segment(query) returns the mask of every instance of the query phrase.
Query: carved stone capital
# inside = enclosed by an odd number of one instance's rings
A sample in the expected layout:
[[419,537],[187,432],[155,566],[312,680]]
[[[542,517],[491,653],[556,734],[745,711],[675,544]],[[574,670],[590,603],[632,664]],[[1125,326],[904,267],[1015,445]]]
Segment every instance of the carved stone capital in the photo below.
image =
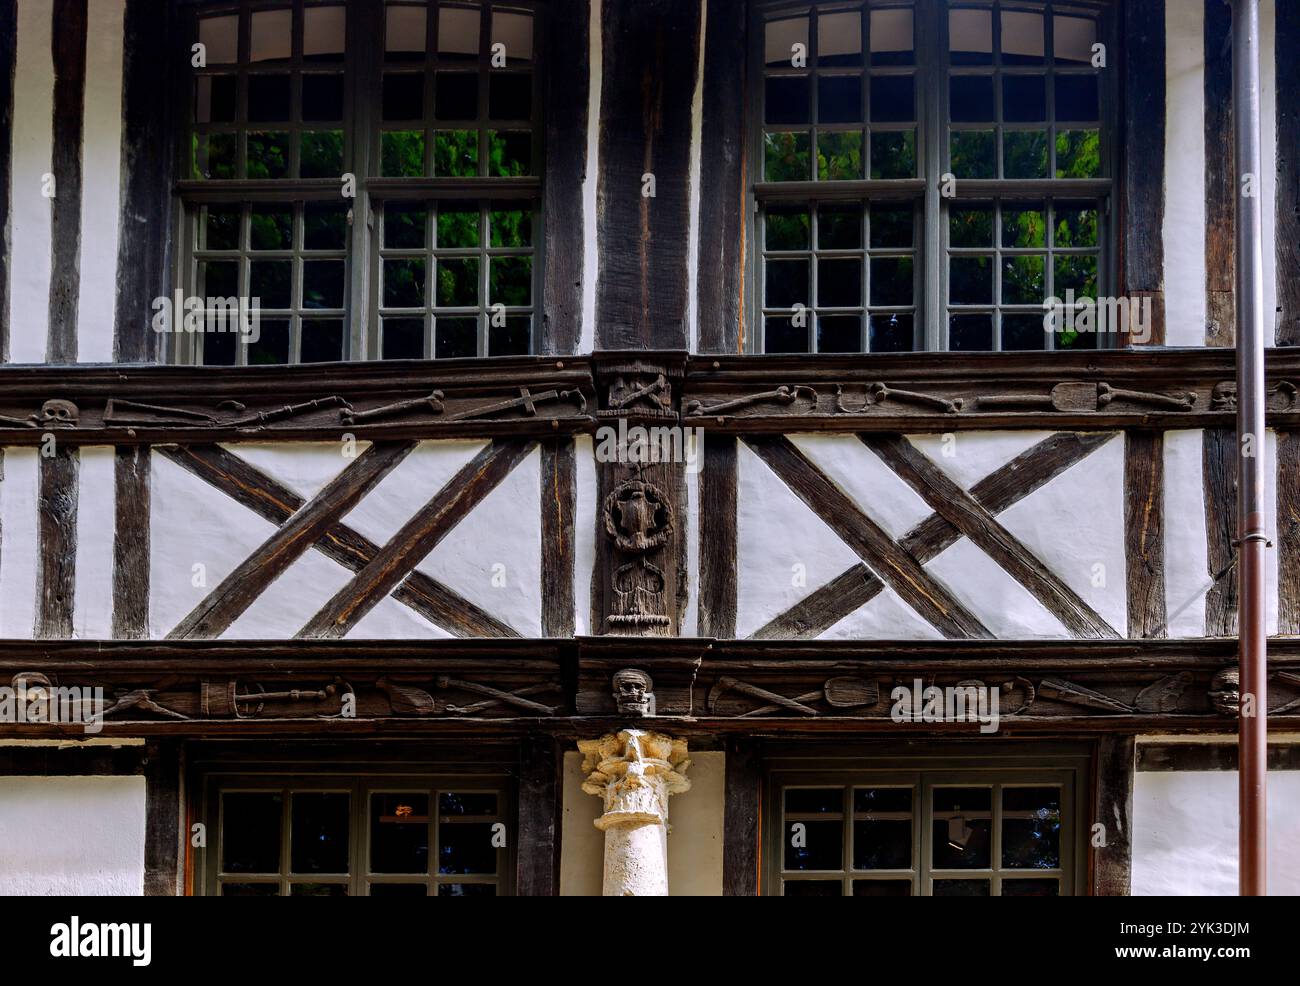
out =
[[685,773],[690,765],[686,742],[659,733],[636,729],[628,729],[593,740],[578,741],[583,754],[584,792],[603,798],[603,813],[593,824],[605,834],[603,880],[603,896],[664,896],[668,895],[667,837],[668,797],[690,789]]
[[604,814],[594,822],[598,829],[607,830],[612,826],[640,823],[666,824],[669,796],[689,790],[691,784],[684,774],[690,765],[686,742],[659,733],[637,729],[628,729],[593,740],[579,741],[579,749],[584,755],[582,769],[587,778],[582,785],[586,793],[604,798]]

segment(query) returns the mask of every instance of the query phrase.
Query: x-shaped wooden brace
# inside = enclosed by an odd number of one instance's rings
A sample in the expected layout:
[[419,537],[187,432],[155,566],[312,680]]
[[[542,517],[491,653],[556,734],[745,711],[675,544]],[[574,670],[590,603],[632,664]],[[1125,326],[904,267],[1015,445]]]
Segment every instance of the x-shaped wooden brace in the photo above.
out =
[[853,566],[751,634],[755,638],[813,638],[873,599],[887,584],[948,638],[993,635],[921,567],[965,535],[986,552],[1077,636],[1115,638],[1120,635],[997,521],[995,516],[1114,437],[1105,433],[1062,433],[1046,439],[965,491],[901,436],[862,435],[858,436],[936,511],[896,543],[785,438],[746,438],[746,442],[866,563]]
[[[368,569],[383,549],[339,520],[415,447],[411,442],[376,442],[308,501],[238,456],[216,445],[163,447],[157,451],[279,527],[217,586],[167,635],[170,639],[217,637],[229,627],[291,563],[312,546],[356,574]],[[517,442],[493,442],[439,491],[421,513],[437,503],[441,518],[424,553],[410,563],[410,569],[398,571],[389,588],[395,598],[431,622],[461,636],[517,636],[517,632],[426,574],[412,570],[436,543],[500,482],[530,446]],[[494,464],[488,484],[481,477],[483,462]],[[479,481],[471,485],[468,478],[477,476]]]

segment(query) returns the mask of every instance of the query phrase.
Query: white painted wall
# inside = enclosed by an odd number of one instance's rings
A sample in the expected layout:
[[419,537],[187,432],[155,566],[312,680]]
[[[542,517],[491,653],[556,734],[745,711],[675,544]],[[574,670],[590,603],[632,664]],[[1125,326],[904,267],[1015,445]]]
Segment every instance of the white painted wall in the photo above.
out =
[[1204,346],[1206,317],[1204,81],[1204,0],[1168,0],[1166,7],[1166,59],[1165,208],[1163,228],[1166,341],[1169,346]]
[[51,200],[41,194],[43,179],[52,169],[53,113],[52,0],[25,0],[17,5],[17,43],[13,116],[10,203],[9,361],[16,363],[44,363],[47,345],[51,257]]
[[143,891],[145,826],[145,779],[141,776],[76,776],[30,777],[0,776],[0,895],[140,895]]
[[[1161,771],[1135,774],[1133,817],[1132,893],[1136,896],[1234,896],[1237,892],[1238,787],[1236,771]],[[1300,771],[1273,771],[1268,774],[1269,886],[1270,895],[1300,895],[1300,776]]]
[[37,560],[37,529],[38,462],[36,448],[5,448],[0,481],[0,637],[30,639],[34,633]]
[[[713,751],[690,753],[692,764],[687,773],[692,789],[669,799],[668,871],[669,889],[671,896],[720,896],[722,892],[722,864],[725,775],[725,753]],[[564,754],[562,841],[560,891],[563,896],[601,896],[604,836],[593,824],[603,808],[600,798],[582,792],[582,755],[574,751]]]

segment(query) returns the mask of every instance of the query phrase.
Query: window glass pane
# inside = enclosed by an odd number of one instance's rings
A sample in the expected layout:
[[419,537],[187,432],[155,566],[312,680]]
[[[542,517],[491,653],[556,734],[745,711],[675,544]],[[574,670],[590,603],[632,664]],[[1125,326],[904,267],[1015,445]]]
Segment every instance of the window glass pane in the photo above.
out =
[[344,260],[312,260],[303,262],[303,290],[302,307],[309,309],[343,309],[346,288]]
[[448,259],[440,258],[437,263],[437,280],[436,305],[450,307],[478,306],[479,302],[479,258],[460,258]]
[[[822,249],[859,249],[862,245],[863,219],[864,210],[860,204],[838,204],[824,205],[818,209],[818,246]],[[803,245],[806,245],[806,225],[802,231],[804,236]],[[769,237],[769,249],[772,246]],[[806,223],[806,212],[803,217]]]
[[440,131],[435,134],[434,175],[442,177],[473,177],[478,175],[479,145],[477,131],[467,130]]
[[293,247],[293,206],[276,204],[255,204],[250,211],[250,248],[257,251],[270,250],[287,250]]
[[859,131],[829,132],[822,131],[818,136],[818,180],[850,180],[862,178],[863,133]]
[[252,297],[260,299],[262,309],[287,309],[291,306],[293,262],[289,260],[275,260],[263,261],[259,260],[249,263],[250,277],[250,293]]
[[853,896],[874,897],[905,897],[911,895],[911,882],[907,880],[854,880],[853,885]]
[[369,851],[370,871],[376,873],[427,873],[429,869],[429,798],[427,794],[409,793],[372,793],[370,799],[370,844]]
[[525,355],[531,352],[531,316],[512,316],[506,318],[503,325],[492,324],[489,329],[489,356],[516,355]]
[[340,320],[310,320],[304,319],[302,323],[302,330],[300,363],[314,363],[340,361],[343,357],[344,323]]
[[765,331],[764,344],[764,351],[768,353],[796,353],[809,351],[809,331],[806,317],[802,325],[796,325],[793,318],[767,316],[764,320]]
[[870,212],[870,245],[874,248],[887,247],[909,247],[913,244],[914,228],[914,215],[912,207],[891,208],[875,204]]
[[1093,204],[1057,203],[1055,211],[1056,221],[1053,233],[1053,245],[1060,247],[1094,247],[1098,245],[1098,210]]
[[992,122],[994,118],[994,87],[992,75],[953,75],[950,79],[950,97],[949,101],[950,119],[954,122]]
[[993,130],[973,130],[971,131],[955,131],[951,134],[950,163],[951,172],[956,178],[983,179],[995,177],[996,167],[996,148]]
[[807,54],[808,38],[808,22],[806,18],[793,18],[767,22],[765,29],[765,63],[769,66],[790,65],[798,49]]
[[1046,245],[1045,217],[1042,204],[1030,204],[1024,206],[1004,205],[1002,209],[1002,247],[1023,248],[1042,247]]
[[[528,247],[532,242],[532,211],[525,209],[502,209],[490,212],[490,245],[495,248]],[[465,244],[471,246],[477,244],[477,221],[473,226],[473,242]],[[440,214],[440,218],[445,215],[450,217],[456,215],[445,211]],[[445,243],[444,238],[440,236],[440,243]]]
[[978,314],[964,314],[949,316],[949,351],[987,351],[992,349],[993,327],[992,315]]
[[283,799],[279,792],[257,793],[225,793],[222,797],[222,842],[221,871],[229,873],[278,873],[280,865],[281,834]]
[[809,264],[807,260],[782,260],[770,260],[767,265],[765,300],[766,307],[784,309],[792,308],[797,304],[808,306],[810,301],[810,287]]
[[913,262],[911,257],[876,257],[871,260],[871,301],[872,305],[897,306],[911,305],[913,301]]
[[1002,257],[1002,303],[1015,305],[1034,304],[1041,304],[1045,296],[1045,257],[1040,255]]
[[1038,122],[1046,119],[1046,96],[1045,75],[1004,75],[1002,79],[1003,95],[1003,119],[1010,122]]
[[328,74],[312,73],[302,76],[302,118],[307,121],[339,121],[343,119],[344,89],[344,77],[340,73]]
[[898,65],[914,63],[913,40],[913,13],[911,9],[901,8],[872,10],[870,14],[870,37],[871,59],[873,65]]
[[1041,350],[1046,348],[1046,334],[1044,330],[1043,314],[1025,314],[1007,313],[1002,316],[1002,349],[1007,351],[1026,350]]
[[458,72],[438,72],[435,76],[435,115],[437,119],[451,121],[474,120],[478,115],[478,76],[472,73]]
[[818,65],[860,65],[862,61],[861,15],[857,10],[848,12],[823,14],[818,17]]
[[1060,838],[1061,830],[1061,795],[1058,787],[1009,787],[1002,788],[1002,866],[1008,868],[1055,869],[1061,866]]
[[1099,130],[1064,130],[1057,133],[1056,142],[1056,178],[1092,178],[1101,176],[1100,141]]
[[283,319],[269,319],[262,317],[260,321],[260,332],[255,342],[250,338],[247,350],[248,365],[282,365],[288,363],[290,358],[290,323]]
[[[885,869],[910,869],[913,860],[912,843],[912,790],[908,788],[859,788],[854,791],[854,809],[853,868],[860,870]],[[855,895],[860,895],[855,884]],[[910,882],[905,884],[910,892]]]
[[527,306],[531,304],[532,258],[527,256],[491,257],[489,272],[489,304],[504,304],[511,307]]
[[290,157],[290,135],[283,131],[267,132],[249,132],[247,136],[247,154],[246,167],[247,177],[253,179],[288,178]]
[[499,72],[492,75],[489,81],[489,117],[495,120],[528,120],[531,114],[532,78],[531,74]]
[[532,134],[527,131],[488,131],[489,175],[500,177],[514,177],[532,174]]
[[829,881],[787,880],[782,883],[784,896],[838,897],[843,895],[841,883],[837,880]]
[[1025,131],[1009,131],[1004,134],[1003,151],[1003,169],[1005,178],[1020,179],[1038,179],[1048,177],[1048,147],[1047,132],[1043,130],[1029,130]]
[[911,351],[915,348],[914,325],[914,315],[899,313],[873,314],[870,321],[870,335],[869,348],[871,352],[898,352]]
[[901,76],[873,76],[870,84],[871,104],[871,119],[875,122],[905,122],[914,120],[916,116],[914,104],[914,79],[910,74]]
[[438,13],[438,52],[443,57],[476,58],[479,50],[479,29],[480,15],[478,10],[446,6],[440,6]]
[[437,247],[444,249],[458,249],[478,247],[480,242],[480,209],[476,206],[470,207],[458,206],[452,202],[439,207],[437,219]]
[[478,319],[473,317],[459,317],[439,316],[436,320],[436,339],[434,356],[438,358],[449,358],[472,357],[478,355]]
[[808,180],[812,177],[810,167],[810,135],[806,132],[787,132],[764,134],[764,179],[770,181],[789,181]]
[[[810,98],[811,86],[808,76],[775,76],[765,79],[765,122],[781,124],[790,123],[807,123],[810,119]],[[826,115],[823,120],[830,119]]]
[[1099,120],[1099,89],[1097,75],[1056,75],[1055,80],[1055,118],[1059,121],[1086,122]]
[[314,178],[337,177],[343,173],[344,139],[342,130],[302,132],[300,144],[300,178]]
[[1001,886],[1001,896],[1059,896],[1059,884],[1057,880],[1051,879],[1003,879]]
[[254,11],[251,16],[251,37],[250,62],[279,60],[288,60],[292,53],[292,28],[293,12],[289,9]]
[[222,884],[221,891],[221,896],[250,896],[254,897],[275,896],[279,895],[279,883],[237,883],[227,882]]
[[917,167],[914,131],[886,132],[876,130],[871,133],[871,179],[913,178],[917,176]]
[[425,326],[423,318],[401,318],[387,317],[382,320],[382,345],[381,358],[386,359],[419,359],[425,356],[424,340]]
[[498,11],[492,11],[491,45],[504,44],[507,60],[526,60],[532,57],[533,33],[532,15],[527,14]]
[[297,896],[340,897],[348,895],[348,888],[346,884],[338,883],[293,883],[291,887],[291,896]]
[[1041,13],[1003,10],[1001,14],[1001,50],[1003,64],[1043,64],[1045,51],[1043,20]]
[[390,4],[386,10],[385,47],[390,56],[402,57],[414,53],[424,54],[426,47],[426,9],[422,6],[399,6]]
[[1092,47],[1097,38],[1096,23],[1093,19],[1056,15],[1053,24],[1053,47],[1055,59],[1059,62],[1079,64],[1091,64],[1092,54]]
[[818,259],[817,272],[817,303],[819,307],[856,307],[862,304],[862,296],[863,265],[860,259],[852,258],[823,258]]
[[794,871],[823,870],[839,870],[843,864],[843,843],[844,823],[840,820],[802,820],[798,821],[786,821],[783,828],[784,852],[784,869]]
[[385,307],[402,308],[415,308],[424,306],[425,290],[425,261],[421,259],[388,259],[383,262],[383,283],[382,300]]
[[384,206],[383,243],[386,248],[423,248],[426,242],[427,208],[423,203],[388,203]]
[[240,238],[240,224],[242,211],[239,205],[211,205],[203,208],[200,212],[199,228],[200,234],[198,246],[200,250],[228,250],[238,249]]
[[427,890],[424,884],[420,883],[388,884],[370,883],[370,896],[397,897],[427,897]]
[[953,247],[977,247],[993,245],[993,209],[985,207],[954,207],[949,213],[949,244]]
[[196,93],[195,118],[197,123],[230,123],[236,121],[237,109],[237,78],[232,75],[218,75],[216,76],[201,76],[196,81]]
[[382,118],[387,121],[414,121],[423,119],[424,75],[415,73],[398,73],[390,72],[384,74],[382,84]]
[[496,872],[498,851],[493,845],[494,832],[492,823],[445,823],[440,826],[439,869],[440,874],[491,874]]
[[984,787],[949,788],[937,787],[932,792],[932,864],[935,869],[989,868],[991,864],[991,789]]
[[785,808],[788,813],[838,813],[843,811],[843,791],[839,788],[796,788],[792,787],[785,790]]
[[953,64],[963,65],[992,64],[992,22],[990,10],[954,9],[949,12],[949,38],[950,58]]
[[238,56],[238,23],[239,19],[237,15],[206,17],[199,20],[199,40],[205,47],[206,62],[208,66],[236,63]]
[[307,6],[304,11],[304,26],[303,53],[305,58],[320,61],[334,60],[343,56],[346,31],[346,8],[342,6],[329,6],[319,7]]
[[496,896],[496,888],[494,884],[478,883],[453,884],[443,883],[438,886],[438,897],[453,896]]
[[[344,793],[293,793],[291,801],[291,870],[295,873],[346,873],[349,869],[348,860],[350,808],[350,796]],[[305,884],[304,886],[330,886]]]
[[817,321],[818,333],[817,348],[819,352],[832,353],[854,353],[863,351],[862,334],[862,316],[856,315],[820,315]]
[[935,879],[933,883],[933,896],[990,896],[989,880],[971,880]]
[[768,250],[789,250],[806,249],[809,244],[810,222],[807,208],[797,206],[770,206],[765,215],[765,245]]
[[347,244],[347,207],[330,203],[307,202],[304,207],[304,248],[308,250],[343,250]]
[[381,174],[386,177],[418,177],[424,175],[425,139],[423,131],[388,131],[381,134]]

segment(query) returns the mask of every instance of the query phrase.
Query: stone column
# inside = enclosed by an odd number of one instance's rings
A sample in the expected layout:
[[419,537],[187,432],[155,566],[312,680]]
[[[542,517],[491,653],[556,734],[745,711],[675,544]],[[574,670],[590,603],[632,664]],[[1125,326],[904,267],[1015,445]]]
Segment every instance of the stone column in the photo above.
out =
[[584,792],[603,798],[604,812],[593,824],[605,833],[603,896],[668,896],[667,862],[668,796],[688,790],[691,785],[684,775],[690,765],[685,741],[647,730],[627,729],[592,740],[579,741],[579,749],[583,754]]

